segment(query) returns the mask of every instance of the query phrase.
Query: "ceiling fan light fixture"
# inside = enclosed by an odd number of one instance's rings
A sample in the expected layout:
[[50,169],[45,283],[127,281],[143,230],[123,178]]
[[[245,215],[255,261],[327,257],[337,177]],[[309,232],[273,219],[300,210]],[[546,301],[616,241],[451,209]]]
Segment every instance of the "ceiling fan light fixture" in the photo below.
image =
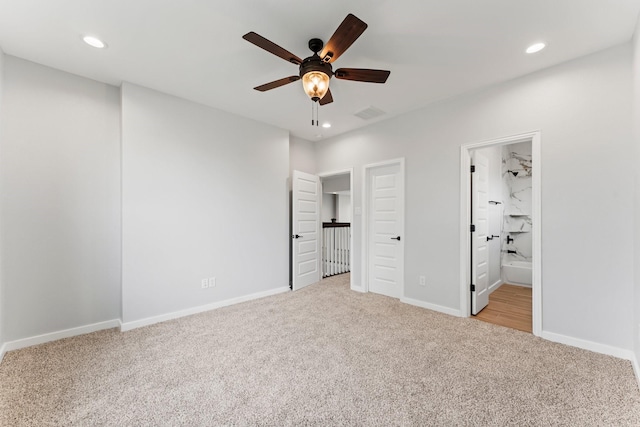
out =
[[314,70],[306,73],[302,76],[302,81],[303,87],[307,95],[314,101],[318,101],[325,96],[329,89],[330,76],[321,71]]
[[297,80],[301,80],[305,92],[312,101],[312,111],[316,112],[311,121],[312,125],[319,126],[317,119],[317,107],[333,103],[333,97],[329,87],[330,79],[334,76],[338,79],[374,83],[385,83],[390,74],[389,70],[383,70],[352,68],[342,68],[333,73],[332,63],[348,49],[362,34],[367,29],[367,24],[352,14],[348,14],[325,45],[321,39],[315,38],[310,39],[308,45],[313,54],[306,58],[302,59],[278,45],[252,31],[244,35],[243,39],[270,53],[291,63],[299,65],[299,72],[297,76],[290,76],[255,87],[254,89],[263,92],[283,86]]

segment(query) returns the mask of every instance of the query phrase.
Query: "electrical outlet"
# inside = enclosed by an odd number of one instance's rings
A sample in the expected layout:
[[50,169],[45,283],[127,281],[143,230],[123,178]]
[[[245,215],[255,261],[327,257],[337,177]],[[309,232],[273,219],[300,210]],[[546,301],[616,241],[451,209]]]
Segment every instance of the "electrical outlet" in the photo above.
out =
[[426,277],[424,276],[419,276],[419,285],[422,286],[426,286]]
[[201,288],[204,289],[208,288],[210,286],[209,284],[209,280],[207,279],[202,279],[201,282]]
[[208,286],[211,287],[215,287],[216,285],[216,277],[211,277],[213,278],[209,278],[208,282]]

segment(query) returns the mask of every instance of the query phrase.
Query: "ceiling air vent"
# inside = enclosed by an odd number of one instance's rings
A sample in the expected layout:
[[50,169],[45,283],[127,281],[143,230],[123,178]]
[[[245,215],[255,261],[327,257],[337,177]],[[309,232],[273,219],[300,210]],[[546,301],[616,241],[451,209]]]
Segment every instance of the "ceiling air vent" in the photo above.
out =
[[355,113],[355,117],[356,116],[364,120],[369,120],[383,115],[386,114],[384,111],[378,108],[371,106],[369,107],[364,109],[360,111]]

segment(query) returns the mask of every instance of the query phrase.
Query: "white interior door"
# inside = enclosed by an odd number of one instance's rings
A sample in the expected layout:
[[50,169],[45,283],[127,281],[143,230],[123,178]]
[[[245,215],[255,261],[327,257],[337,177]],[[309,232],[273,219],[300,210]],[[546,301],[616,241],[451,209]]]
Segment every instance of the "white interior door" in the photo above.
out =
[[404,184],[400,164],[371,168],[367,177],[369,185],[368,222],[368,273],[369,291],[396,298],[402,295],[404,259],[403,260],[404,247],[403,233],[404,227]]
[[292,180],[292,227],[293,233],[291,237],[293,241],[292,258],[292,289],[296,290],[320,281],[320,253],[319,249],[320,241],[319,229],[320,225],[320,180],[318,176],[294,170]]
[[471,214],[472,228],[476,228],[471,233],[472,247],[471,260],[471,314],[475,315],[488,305],[489,295],[488,270],[488,223],[489,159],[481,153],[475,150],[472,155],[473,171],[471,175],[472,184],[471,189]]

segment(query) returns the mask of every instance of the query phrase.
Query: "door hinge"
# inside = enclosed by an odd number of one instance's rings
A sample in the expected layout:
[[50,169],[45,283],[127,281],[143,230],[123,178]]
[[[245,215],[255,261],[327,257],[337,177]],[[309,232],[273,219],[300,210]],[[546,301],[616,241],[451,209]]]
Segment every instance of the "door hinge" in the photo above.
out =
[[476,231],[475,226],[476,225],[472,224],[470,226],[470,230],[471,232],[475,232]]
[[475,292],[475,284],[471,284],[470,287],[471,292]]
[[475,172],[475,165],[471,165],[470,168],[470,172],[473,173]]

